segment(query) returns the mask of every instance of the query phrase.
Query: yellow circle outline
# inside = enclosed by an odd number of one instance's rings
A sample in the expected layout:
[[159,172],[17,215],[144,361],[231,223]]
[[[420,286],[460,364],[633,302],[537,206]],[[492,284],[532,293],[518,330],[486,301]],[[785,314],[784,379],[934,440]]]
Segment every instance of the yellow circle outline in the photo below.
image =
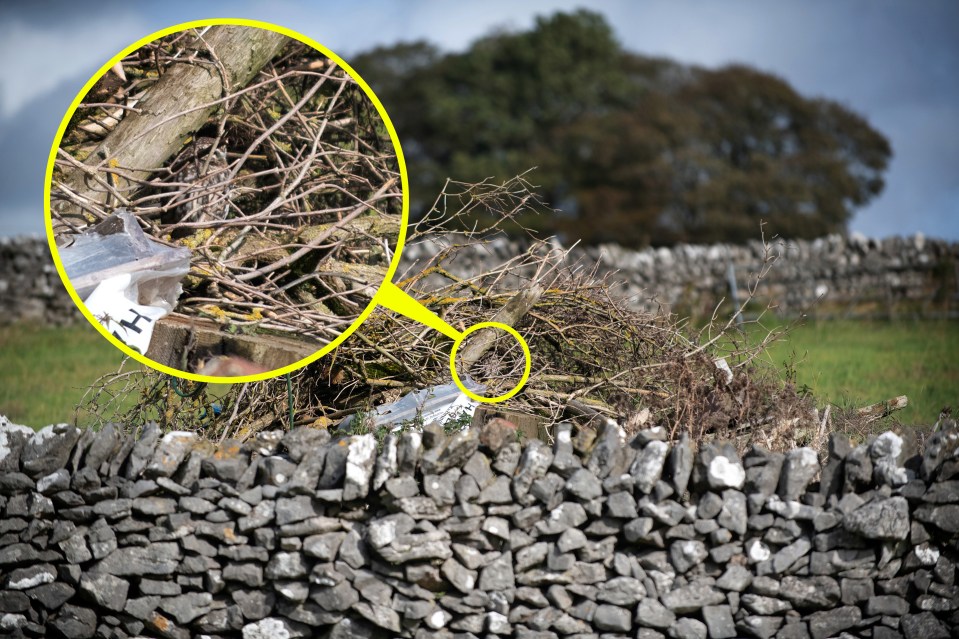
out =
[[56,269],[70,296],[86,318],[105,338],[127,355],[147,366],[173,376],[199,382],[227,384],[261,381],[292,372],[317,360],[336,348],[366,320],[376,307],[375,296],[352,324],[334,340],[311,355],[285,367],[260,374],[232,377],[215,377],[181,371],[154,361],[134,350],[115,337],[93,316],[79,297],[66,274],[59,256],[53,232],[50,202],[54,163],[65,129],[82,100],[93,86],[112,66],[137,49],[161,37],[188,29],[221,25],[236,25],[265,29],[279,33],[310,46],[337,63],[361,88],[373,104],[387,129],[395,151],[401,179],[402,197],[401,226],[392,260],[380,288],[387,282],[391,282],[398,265],[406,237],[409,211],[409,184],[406,162],[395,128],[380,100],[357,72],[339,56],[326,47],[310,38],[284,27],[259,20],[247,19],[215,18],[185,22],[151,33],[123,49],[100,68],[81,89],[68,108],[59,126],[51,147],[45,175],[43,208],[48,242]]
[[[522,389],[529,377],[531,369],[531,354],[528,345],[523,337],[511,326],[498,322],[482,322],[471,326],[462,333],[459,338],[455,340],[450,355],[450,368],[453,380],[462,392],[472,399],[484,403],[499,403],[512,397]],[[523,351],[525,359],[525,365],[523,374],[518,384],[505,394],[493,398],[489,398],[476,394],[465,387],[461,381],[456,370],[455,362],[457,350],[468,335],[483,328],[494,328],[504,330],[514,337],[520,345]]]

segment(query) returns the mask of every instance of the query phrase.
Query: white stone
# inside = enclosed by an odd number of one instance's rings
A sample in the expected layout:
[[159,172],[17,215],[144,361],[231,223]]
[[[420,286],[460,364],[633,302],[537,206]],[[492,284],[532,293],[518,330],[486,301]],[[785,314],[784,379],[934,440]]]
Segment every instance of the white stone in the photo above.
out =
[[795,455],[794,459],[798,459],[798,462],[801,467],[806,468],[818,467],[818,457],[816,451],[809,447],[802,447],[794,450]]
[[376,466],[376,471],[373,480],[373,490],[378,490],[383,487],[387,480],[391,478],[395,472],[397,467],[397,436],[391,435],[386,438]]
[[[535,466],[543,466],[542,462],[546,460],[547,458],[544,452],[537,448],[530,451],[530,458],[533,463],[530,465]],[[544,447],[542,450],[546,450]]]
[[715,489],[732,488],[740,489],[745,481],[745,471],[741,463],[731,461],[723,456],[717,456],[710,462],[708,470],[708,477],[710,486]]
[[660,478],[669,450],[669,445],[662,441],[655,440],[648,443],[633,463],[630,469],[630,473],[634,478],[636,487],[643,493],[649,493]]
[[254,623],[245,625],[242,629],[242,633],[243,639],[290,639],[292,635],[286,623],[280,619],[268,617]]
[[901,486],[909,481],[909,475],[906,469],[898,466],[897,465],[894,457],[885,457],[879,459],[874,462],[874,477],[879,484],[885,483],[894,487]]
[[[37,492],[43,493],[59,476],[57,472],[54,472],[37,480]],[[0,446],[0,460],[2,460],[2,446]],[[0,437],[2,437],[1,433]]]
[[683,559],[693,565],[705,559],[707,555],[703,543],[698,541],[687,540],[679,542],[677,547]]
[[444,627],[452,617],[448,613],[443,610],[437,610],[427,617],[426,623],[432,630],[438,630]]
[[7,588],[15,590],[26,590],[42,584],[47,584],[55,581],[55,575],[46,571],[42,571],[31,577],[9,582]]
[[0,618],[0,630],[13,630],[27,623],[27,619],[24,615],[9,613],[4,613]]
[[422,438],[421,433],[417,432],[409,432],[408,435],[409,448],[411,453],[414,458],[418,457],[418,452],[422,445]]
[[278,575],[293,575],[300,571],[302,562],[300,554],[291,552],[280,552],[274,555],[267,570],[273,569]]
[[344,487],[343,499],[347,501],[366,497],[369,492],[369,487],[373,471],[373,465],[376,448],[376,443],[372,434],[367,434],[357,437],[353,437],[349,445],[346,466],[346,476]]
[[747,554],[751,562],[756,563],[768,560],[770,558],[771,554],[769,547],[757,539],[751,539],[746,544]]
[[33,433],[32,441],[36,444],[41,444],[45,440],[50,438],[54,436],[54,425],[49,425]]
[[915,548],[915,554],[922,565],[929,566],[934,566],[938,561],[940,557],[940,552],[938,548],[927,544],[923,544]]
[[374,547],[379,548],[386,546],[396,539],[396,525],[394,521],[388,520],[377,520],[372,522],[368,528],[368,538],[370,542]]
[[648,570],[647,574],[653,581],[656,587],[657,591],[663,593],[668,592],[672,589],[676,576],[674,571],[670,567],[669,572],[665,572],[657,570]]
[[482,523],[482,530],[492,535],[508,540],[509,538],[509,524],[504,518],[498,517],[489,517]]
[[501,613],[495,612],[488,612],[486,619],[486,631],[493,634],[509,634],[511,627],[507,617]]
[[782,500],[776,495],[772,495],[766,501],[765,508],[772,512],[788,519],[811,519],[815,517],[817,510],[812,507],[793,500]]
[[164,476],[169,476],[175,471],[177,466],[184,460],[197,439],[197,433],[183,431],[171,431],[163,436],[147,468]]
[[[0,415],[0,461],[3,461],[11,452],[10,444],[7,433],[15,432],[19,432],[25,435],[29,439],[34,436],[34,430],[28,427],[10,422],[7,417]],[[50,428],[52,434],[52,427],[47,427]]]
[[903,441],[901,437],[895,433],[891,432],[885,432],[877,437],[871,446],[870,453],[873,459],[884,456],[898,459],[902,452]]

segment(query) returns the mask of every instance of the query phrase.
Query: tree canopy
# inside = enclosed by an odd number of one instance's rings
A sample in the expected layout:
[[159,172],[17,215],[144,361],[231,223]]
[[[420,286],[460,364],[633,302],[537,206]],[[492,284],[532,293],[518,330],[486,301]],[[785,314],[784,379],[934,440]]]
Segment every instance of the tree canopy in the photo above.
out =
[[844,230],[854,211],[882,192],[884,172],[893,153],[886,138],[853,110],[828,99],[803,97],[781,78],[740,64],[708,70],[624,51],[602,15],[585,10],[539,18],[529,32],[493,32],[460,53],[444,53],[425,41],[378,48],[355,57],[354,65],[381,98],[398,130],[410,171],[414,216],[428,206],[448,178],[474,182],[490,177],[501,180],[537,167],[530,177],[553,212],[521,221],[530,228],[590,243],[613,241],[630,246],[684,242],[737,241],[758,237],[761,220],[768,231],[786,237],[813,237]]

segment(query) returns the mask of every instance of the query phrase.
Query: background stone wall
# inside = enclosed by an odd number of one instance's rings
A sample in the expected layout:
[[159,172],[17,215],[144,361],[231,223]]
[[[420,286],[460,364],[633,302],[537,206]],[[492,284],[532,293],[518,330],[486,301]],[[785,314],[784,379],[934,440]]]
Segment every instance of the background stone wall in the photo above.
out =
[[43,237],[0,238],[0,324],[19,322],[34,322],[46,325],[62,325],[82,320],[82,316],[65,290],[51,258],[49,246]]
[[335,437],[314,429],[261,433],[249,444],[226,441],[215,447],[190,433],[161,433],[150,425],[135,439],[109,426],[96,433],[60,424],[35,432],[0,420],[0,627],[3,636],[112,637],[427,637],[608,638],[849,637],[939,639],[958,636],[959,463],[955,425],[932,437],[923,457],[909,457],[900,438],[889,432],[857,447],[835,436],[823,467],[809,448],[778,455],[753,448],[741,459],[731,447],[710,444],[694,454],[687,440],[670,443],[661,429],[645,430],[627,443],[620,428],[611,422],[597,432],[560,426],[552,448],[537,439],[521,445],[504,419],[448,437],[437,427],[387,437],[379,453],[372,435]]
[[[746,299],[750,285],[768,257],[775,256],[777,261],[757,289],[761,306],[773,301],[782,315],[793,316],[804,313],[881,316],[898,313],[930,316],[959,315],[959,244],[919,237],[873,240],[854,235],[848,238],[835,235],[813,241],[772,241],[765,247],[758,241],[744,246],[722,245],[682,245],[672,248],[630,250],[614,245],[572,249],[567,261],[590,267],[596,265],[600,273],[615,271],[611,281],[618,282],[617,293],[632,300],[634,307],[654,311],[660,304],[684,315],[708,316],[722,299],[730,300],[728,268],[733,265],[740,302]],[[450,270],[459,276],[472,276],[516,256],[524,247],[500,237],[482,246],[461,251]],[[405,264],[427,259],[458,239],[454,237],[435,239],[407,246],[402,253]]]
[[[872,240],[854,235],[847,239],[837,235],[813,241],[771,242],[768,248],[779,259],[757,291],[762,305],[773,300],[783,315],[794,316],[804,312],[882,316],[894,313],[928,316],[959,315],[959,244],[919,237]],[[613,245],[571,250],[569,262],[599,267],[600,272],[614,271],[615,292],[631,299],[635,307],[654,311],[660,304],[685,315],[708,316],[722,298],[729,299],[728,264],[734,265],[741,300],[745,300],[751,279],[759,272],[768,253],[759,241],[745,246],[717,245],[705,246],[683,245],[670,249],[629,250]],[[0,323],[35,321],[57,325],[81,319],[58,277],[45,240],[38,238],[0,238]],[[517,255],[526,247],[501,237],[486,244],[460,252],[450,270],[460,276],[470,276],[499,265]],[[459,238],[446,237],[408,245],[403,252],[404,266],[429,258]]]

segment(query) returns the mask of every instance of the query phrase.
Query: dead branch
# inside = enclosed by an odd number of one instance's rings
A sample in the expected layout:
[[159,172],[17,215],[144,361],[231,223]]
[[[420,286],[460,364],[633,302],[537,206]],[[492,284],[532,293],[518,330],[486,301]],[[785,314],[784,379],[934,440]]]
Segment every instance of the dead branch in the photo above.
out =
[[[92,171],[101,171],[106,168],[127,167],[131,177],[146,179],[166,162],[182,145],[182,140],[200,128],[216,108],[227,99],[228,87],[245,85],[290,42],[289,38],[273,31],[233,25],[212,26],[188,45],[181,63],[170,66],[167,72],[123,119],[94,149],[86,162]],[[70,170],[64,172],[63,181],[80,199],[105,202],[108,193],[85,179],[86,171]],[[210,56],[215,56],[219,64],[210,63]]]
[[870,423],[884,418],[899,410],[906,408],[908,404],[908,397],[904,395],[857,409],[856,414],[861,417],[865,418],[865,423]]

